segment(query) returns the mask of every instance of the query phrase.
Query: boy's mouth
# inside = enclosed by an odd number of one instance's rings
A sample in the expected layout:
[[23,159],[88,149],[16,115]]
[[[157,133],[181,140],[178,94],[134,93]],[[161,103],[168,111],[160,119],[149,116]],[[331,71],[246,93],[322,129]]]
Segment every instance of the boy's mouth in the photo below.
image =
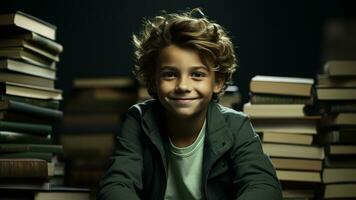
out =
[[179,104],[188,104],[197,99],[199,98],[181,98],[173,97],[171,98],[170,99]]

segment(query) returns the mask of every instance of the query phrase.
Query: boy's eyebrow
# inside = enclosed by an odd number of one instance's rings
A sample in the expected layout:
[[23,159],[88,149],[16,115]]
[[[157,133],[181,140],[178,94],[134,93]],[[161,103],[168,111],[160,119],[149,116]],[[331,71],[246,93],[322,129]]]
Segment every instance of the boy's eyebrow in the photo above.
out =
[[159,70],[172,69],[176,69],[176,67],[175,66],[163,65],[165,66],[161,66],[159,69]]
[[[209,72],[209,68],[204,65],[196,65],[188,67],[195,70],[197,69],[201,69],[208,70]],[[170,69],[176,69],[176,66],[164,65],[160,67],[159,70]]]

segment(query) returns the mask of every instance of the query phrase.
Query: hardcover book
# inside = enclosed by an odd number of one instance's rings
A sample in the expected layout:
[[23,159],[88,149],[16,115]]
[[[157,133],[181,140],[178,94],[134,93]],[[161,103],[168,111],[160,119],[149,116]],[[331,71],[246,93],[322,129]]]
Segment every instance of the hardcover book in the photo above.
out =
[[56,38],[56,26],[30,15],[19,11],[14,12],[16,13],[0,14],[0,28],[1,30],[6,29],[21,29],[31,31],[37,33],[46,37],[50,39],[55,40]]

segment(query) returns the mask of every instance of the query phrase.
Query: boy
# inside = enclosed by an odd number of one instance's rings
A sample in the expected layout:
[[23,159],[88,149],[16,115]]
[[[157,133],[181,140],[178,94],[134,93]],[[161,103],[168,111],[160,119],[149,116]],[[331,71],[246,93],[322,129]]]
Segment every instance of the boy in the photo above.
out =
[[[282,199],[280,186],[276,176],[275,171],[268,158],[262,151],[260,140],[252,128],[248,118],[243,114],[221,106],[216,102],[226,87],[231,78],[236,66],[236,60],[232,43],[223,28],[217,24],[209,21],[199,9],[194,9],[189,12],[178,14],[163,14],[145,22],[143,32],[138,36],[134,35],[135,53],[137,66],[135,72],[138,78],[146,84],[150,94],[154,99],[136,105],[129,109],[127,117],[117,138],[117,146],[113,156],[111,165],[99,186],[98,199],[102,200],[167,199],[185,200],[202,199],[213,200],[217,199],[276,200]],[[201,17],[192,17],[197,15]]]

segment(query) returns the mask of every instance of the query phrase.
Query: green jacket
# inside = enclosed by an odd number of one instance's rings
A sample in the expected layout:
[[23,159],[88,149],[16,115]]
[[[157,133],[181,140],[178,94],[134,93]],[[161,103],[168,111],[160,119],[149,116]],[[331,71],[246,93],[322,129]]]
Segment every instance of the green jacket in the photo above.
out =
[[[206,135],[203,159],[203,183],[206,200],[226,200],[230,199],[247,200],[282,200],[281,189],[274,169],[268,157],[263,153],[259,137],[254,131],[248,118],[241,113],[212,102],[208,107]],[[163,120],[161,118],[163,111],[158,101],[152,100],[134,106],[129,109],[126,120],[123,124],[122,129],[117,137],[117,145],[111,160],[111,164],[99,185],[97,200],[133,200],[137,199],[152,200],[164,199],[167,177],[167,163],[166,154],[168,147],[168,139],[166,135],[161,134],[159,129]]]

